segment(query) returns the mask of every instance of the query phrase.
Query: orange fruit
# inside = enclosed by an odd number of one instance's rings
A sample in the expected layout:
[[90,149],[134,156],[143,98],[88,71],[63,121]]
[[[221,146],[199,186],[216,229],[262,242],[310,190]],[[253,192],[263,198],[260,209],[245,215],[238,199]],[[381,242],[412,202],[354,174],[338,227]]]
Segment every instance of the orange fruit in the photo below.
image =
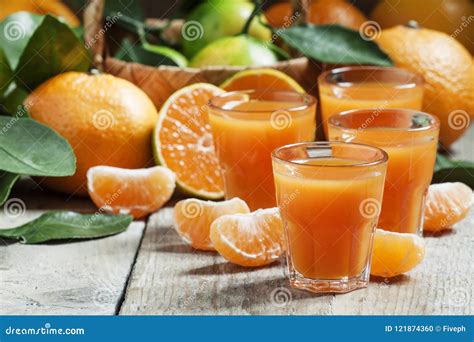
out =
[[425,244],[423,238],[415,234],[391,232],[380,229],[376,229],[371,264],[371,275],[383,277],[391,277],[406,273],[422,262],[425,254]]
[[175,188],[175,176],[173,172],[165,167],[157,166],[151,168],[141,169],[125,169],[107,166],[96,166],[89,169],[87,173],[88,189],[89,194],[96,206],[107,212],[111,212],[115,214],[130,214],[135,218],[140,218],[157,210],[163,206],[171,197]]
[[432,184],[429,188],[425,203],[424,222],[424,230],[434,232],[440,231],[447,228],[451,228],[455,224],[467,216],[472,202],[473,193],[470,187],[460,182],[448,183]]
[[197,83],[183,88],[172,94],[161,108],[153,139],[155,160],[160,165],[166,166],[176,173],[178,187],[183,191],[196,197],[211,199],[223,198],[223,181],[217,157],[215,153],[211,130],[208,120],[208,102],[213,96],[223,93],[223,90],[213,85],[204,83]]
[[216,250],[227,260],[233,263],[243,266],[256,267],[266,265],[278,259],[285,249],[284,244],[284,236],[283,225],[279,213],[278,208],[271,208],[269,209],[260,209],[254,212],[246,214],[242,214],[224,215],[214,221],[211,226],[210,233],[210,238]]
[[205,250],[215,250],[209,236],[212,222],[223,215],[243,213],[249,213],[250,210],[245,202],[239,198],[235,198],[221,202],[205,201],[193,198],[180,201],[174,207],[175,227],[180,236],[189,244],[196,249]]
[[[308,22],[319,25],[324,24],[336,24],[357,30],[358,30],[363,23],[367,21],[367,19],[359,9],[348,2],[344,0],[312,0],[310,5]],[[292,25],[291,18],[293,14],[293,9],[290,1],[281,1],[283,2],[278,2],[271,6],[265,11],[265,15],[269,23],[275,27],[284,27]]]
[[[471,53],[474,53],[474,29],[470,17],[474,11],[474,2],[470,0],[425,0],[421,1],[405,0],[380,0],[371,15],[372,19],[379,23],[382,28],[386,28],[404,24],[411,20],[415,20],[424,27],[440,31],[451,35],[461,42]],[[434,10],[427,10],[429,8]]]
[[273,69],[251,69],[238,72],[234,75],[222,83],[220,87],[227,91],[232,91],[252,89],[272,89],[294,91],[304,93],[305,91],[296,81],[286,74],[280,71]]
[[70,26],[75,27],[80,26],[80,21],[72,11],[64,4],[58,0],[0,0],[0,20],[2,20],[6,17],[16,12],[25,11],[43,15],[50,14],[58,17],[62,17]]
[[423,105],[423,111],[436,115],[440,121],[440,141],[447,147],[459,138],[469,126],[470,116],[474,116],[474,68],[471,54],[458,41],[444,33],[428,29],[397,26],[392,28],[383,30],[377,39],[377,43],[391,58],[397,66],[402,67],[422,75],[426,81]]
[[87,195],[86,174],[90,166],[105,165],[133,169],[146,167],[153,161],[151,145],[151,137],[157,118],[157,112],[152,102],[144,92],[129,81],[106,74],[91,75],[86,73],[72,72],[67,72],[54,77],[46,81],[33,91],[25,100],[25,105],[33,119],[37,120],[55,130],[68,140],[74,150],[77,160],[76,173],[72,177],[48,178],[42,183],[51,189],[72,194]]

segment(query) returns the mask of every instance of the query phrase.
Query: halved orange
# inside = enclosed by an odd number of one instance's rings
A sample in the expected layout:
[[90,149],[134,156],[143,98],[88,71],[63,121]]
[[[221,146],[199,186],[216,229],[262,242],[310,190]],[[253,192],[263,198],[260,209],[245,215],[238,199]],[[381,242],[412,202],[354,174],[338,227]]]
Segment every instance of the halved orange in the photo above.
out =
[[128,169],[106,166],[96,166],[89,169],[87,173],[87,182],[89,195],[96,206],[105,211],[117,214],[131,214],[136,218],[140,218],[157,210],[163,206],[171,197],[175,188],[175,175],[172,171],[165,167],[159,166],[143,169]]
[[233,263],[243,266],[256,267],[266,265],[278,259],[285,249],[284,244],[284,234],[283,225],[279,213],[278,208],[271,208],[269,209],[260,209],[252,213],[227,215],[222,216],[214,221],[211,226],[210,237],[215,249],[227,260]]
[[376,229],[373,250],[371,265],[371,275],[386,277],[393,277],[405,273],[409,271],[422,262],[425,254],[425,244],[423,238],[415,234],[391,232],[380,229]]
[[212,84],[198,83],[183,88],[172,94],[161,108],[158,121],[155,129],[153,141],[155,161],[159,164],[167,167],[176,173],[178,187],[183,191],[196,197],[208,199],[217,199],[223,197],[223,181],[217,157],[215,153],[211,130],[208,120],[208,102],[212,97],[225,92]]
[[450,228],[455,224],[467,216],[473,199],[473,193],[470,187],[460,182],[453,183],[443,183],[430,185],[427,196],[424,217],[424,230],[435,232]]
[[255,69],[245,70],[237,73],[222,83],[220,87],[227,91],[232,91],[254,89],[270,89],[274,90],[297,91],[295,92],[305,93],[305,90],[292,78],[283,72],[273,69],[263,68],[265,69]]
[[209,236],[211,223],[221,216],[230,214],[247,213],[251,212],[248,206],[243,200],[236,198],[220,202],[206,201],[193,198],[179,201],[174,208],[175,226],[176,230],[185,241],[196,249],[205,250],[215,250]]

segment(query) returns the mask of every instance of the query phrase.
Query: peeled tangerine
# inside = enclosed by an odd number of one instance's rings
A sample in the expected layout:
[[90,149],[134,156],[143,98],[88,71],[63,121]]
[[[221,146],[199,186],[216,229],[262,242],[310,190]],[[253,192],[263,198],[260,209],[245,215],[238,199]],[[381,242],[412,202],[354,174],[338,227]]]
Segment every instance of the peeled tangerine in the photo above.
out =
[[136,218],[140,218],[157,210],[163,206],[171,197],[175,189],[175,182],[176,178],[174,173],[166,167],[156,166],[151,168],[137,169],[128,169],[106,166],[97,166],[89,169],[87,173],[87,181],[88,191],[91,198],[96,205],[103,210],[117,214],[131,214]]
[[211,226],[210,235],[211,240],[216,250],[227,260],[238,265],[256,267],[266,265],[278,259],[285,249],[284,244],[284,231],[278,208],[272,208],[268,209],[261,209],[251,213],[243,214],[235,214],[222,216],[214,221]]
[[451,227],[456,223],[465,218],[469,211],[472,201],[472,191],[470,187],[460,182],[448,183],[434,184],[430,186],[428,191],[424,216],[424,230],[426,231],[437,232]]
[[390,232],[380,229],[376,229],[374,243],[371,266],[371,275],[383,277],[393,277],[409,271],[422,262],[425,254],[425,244],[423,239],[419,236],[415,234]]
[[215,220],[221,216],[231,214],[246,213],[250,212],[249,208],[243,200],[236,198],[220,202],[206,201],[192,198],[180,201],[175,205],[174,214],[176,223],[175,227],[180,236],[188,243],[196,249],[205,250],[215,250],[209,236],[211,224]]

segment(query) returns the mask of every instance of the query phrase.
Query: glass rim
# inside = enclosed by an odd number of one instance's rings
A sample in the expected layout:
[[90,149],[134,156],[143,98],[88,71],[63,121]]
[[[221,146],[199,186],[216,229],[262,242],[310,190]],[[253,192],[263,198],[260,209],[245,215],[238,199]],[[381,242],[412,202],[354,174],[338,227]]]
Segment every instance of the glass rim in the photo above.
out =
[[[275,94],[286,94],[297,95],[303,99],[302,104],[294,107],[280,109],[288,112],[299,111],[306,109],[316,104],[316,98],[308,93],[301,93],[296,91],[286,90],[270,90],[263,88],[252,89],[240,90],[225,92],[221,94],[213,96],[208,102],[208,106],[213,109],[225,112],[234,113],[268,113],[268,110],[245,110],[227,109],[217,105],[213,103],[213,100],[218,99],[222,99],[228,96],[239,94],[247,94],[263,92]],[[275,102],[279,102],[276,99]]]
[[331,75],[346,73],[352,71],[381,71],[395,73],[402,73],[408,75],[412,75],[413,79],[408,82],[402,82],[398,85],[393,86],[394,89],[412,89],[418,86],[423,86],[425,83],[423,76],[419,74],[403,68],[395,67],[369,66],[343,66],[345,67],[334,68],[336,69],[327,70],[320,74],[318,78],[318,82],[338,87],[345,89],[352,87],[355,82],[348,84],[348,82],[334,82],[328,78]]
[[425,112],[412,109],[398,108],[386,108],[382,109],[378,108],[366,108],[364,109],[354,109],[341,112],[331,115],[328,119],[328,126],[336,128],[341,129],[352,131],[357,131],[361,129],[360,127],[355,128],[353,127],[347,127],[335,124],[337,119],[344,116],[355,115],[366,113],[371,113],[372,116],[374,111],[378,111],[377,116],[384,115],[391,115],[396,114],[402,112],[406,114],[410,114],[412,116],[416,114],[420,114],[425,116],[430,119],[430,124],[426,126],[413,128],[409,127],[400,127],[385,125],[387,126],[375,127],[366,127],[362,130],[377,130],[384,129],[392,131],[417,132],[424,132],[439,129],[440,125],[439,119],[435,116]]
[[[374,166],[388,162],[388,154],[382,149],[375,146],[365,144],[339,141],[316,141],[314,142],[302,142],[291,144],[284,145],[277,148],[272,151],[271,155],[272,159],[287,164],[295,166],[312,168],[313,167],[335,168],[360,167]],[[381,158],[373,161],[363,162],[359,162],[351,164],[335,165],[325,165],[303,164],[299,163],[289,160],[283,158],[277,155],[283,150],[292,149],[305,146],[312,147],[331,147],[332,145],[349,146],[369,149],[377,152],[381,153]]]

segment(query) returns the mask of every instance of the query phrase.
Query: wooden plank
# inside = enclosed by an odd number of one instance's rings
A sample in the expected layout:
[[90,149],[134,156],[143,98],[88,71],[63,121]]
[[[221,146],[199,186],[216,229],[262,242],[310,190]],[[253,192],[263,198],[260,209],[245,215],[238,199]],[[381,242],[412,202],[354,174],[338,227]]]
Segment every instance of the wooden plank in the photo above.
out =
[[[55,315],[79,314],[83,315],[102,314],[115,314],[132,267],[143,232],[145,222],[134,222],[125,233],[100,239],[67,243],[54,243],[38,245],[23,245],[0,239],[0,314]],[[84,212],[94,212],[94,206],[88,200],[43,193],[29,181],[21,183],[11,197],[23,201],[26,210],[17,217],[7,216],[2,209],[0,216],[0,227],[5,228],[19,225],[35,218],[45,211],[53,209],[66,209]]]
[[473,314],[472,268],[473,249],[472,226],[474,222],[474,214],[460,224],[455,231],[435,237],[427,237],[427,257],[423,264],[408,275],[389,280],[373,279],[368,288],[341,295],[314,295],[306,292],[290,289],[285,276],[286,271],[283,260],[269,267],[252,270],[233,265],[211,252],[198,252],[184,244],[173,228],[172,208],[165,208],[150,219],[120,314],[267,314]]
[[[173,228],[172,208],[165,208],[150,218],[120,313],[128,315],[139,314],[325,314],[472,314],[474,305],[473,294],[473,237],[474,211],[453,230],[438,236],[426,236],[427,252],[424,263],[408,274],[390,280],[372,279],[368,288],[341,295],[318,295],[291,289],[285,277],[284,259],[267,268],[247,269],[230,264],[214,253],[196,251],[184,244]],[[454,146],[458,158],[474,160],[474,132],[472,128],[465,137]]]

